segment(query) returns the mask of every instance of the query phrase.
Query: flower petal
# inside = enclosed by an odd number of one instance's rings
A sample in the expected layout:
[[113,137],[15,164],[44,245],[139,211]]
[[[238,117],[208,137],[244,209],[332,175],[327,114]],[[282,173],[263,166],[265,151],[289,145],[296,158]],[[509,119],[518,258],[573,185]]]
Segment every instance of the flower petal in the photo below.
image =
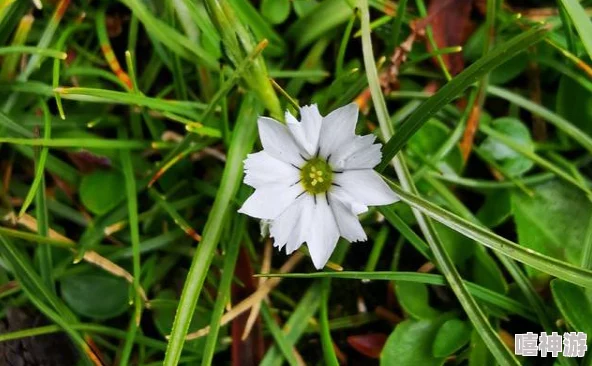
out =
[[349,211],[356,215],[367,212],[369,208],[364,204],[356,200],[341,187],[333,187],[330,192],[330,196],[332,200],[336,199],[346,206]]
[[378,173],[370,169],[363,169],[359,170],[347,170],[341,173],[334,174],[334,182],[349,194],[355,200],[365,205],[373,206],[390,204],[399,200],[398,196],[393,192],[383,180]]
[[[303,206],[307,203],[306,199],[309,195],[304,194],[297,198],[294,203],[289,206],[284,212],[271,222],[270,229],[270,236],[274,238],[274,246],[278,247],[281,250],[288,242],[292,237],[296,240],[302,230],[300,228],[300,223],[303,210]],[[299,244],[300,244],[305,240],[301,240]]]
[[344,203],[334,195],[330,195],[330,204],[341,236],[350,242],[363,241],[367,240],[366,234],[356,214],[353,212],[349,203]]
[[272,183],[257,188],[253,194],[246,200],[238,212],[257,218],[262,219],[274,220],[284,212],[290,205],[294,203],[296,198],[304,191],[300,184],[288,186],[284,184]]
[[321,156],[325,158],[336,153],[339,148],[344,145],[349,143],[355,136],[355,128],[358,118],[359,109],[357,103],[351,103],[333,111],[322,119],[323,120],[319,142],[320,152]]
[[306,238],[310,230],[310,223],[312,218],[312,214],[314,206],[314,202],[313,197],[309,194],[305,194],[301,197],[300,208],[301,210],[298,218],[294,224],[294,228],[289,237],[286,246],[286,253],[289,255],[300,247],[306,240]]
[[299,166],[304,162],[300,154],[301,150],[290,133],[287,127],[273,119],[265,117],[260,117],[258,120],[259,135],[264,149],[268,154],[275,158],[294,165]]
[[294,139],[306,152],[307,158],[315,155],[318,148],[320,131],[323,123],[323,118],[320,113],[316,104],[308,106],[304,106],[300,108],[301,122],[297,121],[295,117],[288,112],[286,112],[286,119],[287,125]]
[[335,170],[360,169],[372,169],[380,162],[382,157],[381,148],[382,145],[378,143],[374,144],[376,137],[373,135],[367,135],[363,136],[356,136],[346,144],[342,145],[334,154],[331,160]]
[[300,179],[299,170],[293,166],[285,162],[275,158],[265,151],[262,151],[248,155],[244,163],[245,176],[244,183],[252,187],[257,188],[270,183],[285,183],[286,185],[290,185],[296,182]]
[[319,270],[323,268],[330,257],[336,245],[339,238],[339,230],[332,211],[324,195],[317,195],[316,203],[313,207],[307,240],[307,244],[314,266]]

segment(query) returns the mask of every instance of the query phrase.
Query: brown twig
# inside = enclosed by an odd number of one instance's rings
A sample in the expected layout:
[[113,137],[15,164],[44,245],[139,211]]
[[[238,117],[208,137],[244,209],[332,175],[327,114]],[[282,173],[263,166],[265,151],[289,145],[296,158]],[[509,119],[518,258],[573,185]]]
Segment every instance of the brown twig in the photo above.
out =
[[[257,303],[258,303],[268,295],[274,287],[275,288],[281,282],[282,278],[278,277],[274,277],[266,281],[264,285],[255,292],[239,303],[221,317],[220,326],[227,324],[238,316],[252,308]],[[297,265],[304,256],[299,252],[295,252],[284,264],[280,269],[278,273],[288,273]],[[195,332],[187,334],[186,340],[196,339],[204,336],[208,334],[210,330],[210,326],[207,326]]]

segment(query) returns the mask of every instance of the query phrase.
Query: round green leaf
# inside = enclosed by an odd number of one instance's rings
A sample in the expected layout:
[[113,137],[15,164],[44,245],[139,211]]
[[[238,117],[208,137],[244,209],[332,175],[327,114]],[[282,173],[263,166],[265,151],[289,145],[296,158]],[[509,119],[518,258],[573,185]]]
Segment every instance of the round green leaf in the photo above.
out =
[[77,314],[99,320],[109,319],[124,313],[129,306],[129,290],[128,283],[124,280],[120,278],[100,273],[88,273],[64,278],[61,282],[61,292],[64,300]]
[[499,293],[506,293],[508,289],[508,286],[498,265],[487,251],[483,250],[483,248],[479,248],[475,253],[471,264],[473,277],[473,281],[478,284]]
[[508,190],[494,190],[486,195],[484,204],[481,207],[477,213],[477,217],[482,224],[490,228],[494,228],[505,222],[511,215],[511,205],[510,194]]
[[263,0],[261,3],[261,11],[264,17],[269,20],[273,24],[279,24],[284,22],[288,18],[290,11],[290,0]]
[[[425,157],[429,157],[435,153],[445,142],[448,138],[451,132],[448,127],[437,119],[432,118],[419,130],[409,139],[408,146],[410,155],[414,155],[421,154]],[[437,162],[439,169],[446,174],[457,174],[461,171],[463,164],[461,153],[459,147],[454,147],[443,160]]]
[[82,202],[86,208],[95,214],[101,215],[106,213],[115,207],[125,199],[125,191],[123,188],[125,184],[123,175],[116,171],[107,171],[97,170],[92,173],[83,177],[80,187],[79,194]]
[[512,80],[522,74],[525,70],[527,66],[529,61],[527,53],[521,53],[516,56],[494,69],[490,74],[489,79],[489,83],[499,85],[504,84]]
[[[489,75],[489,83],[499,85],[504,84],[514,79],[523,73],[528,64],[529,57],[527,53],[519,53],[519,54],[498,66],[491,71]],[[465,60],[474,62],[483,56],[483,44],[488,34],[486,25],[484,24],[477,28],[469,38],[463,47],[463,53]]]
[[451,319],[442,324],[437,333],[432,347],[433,355],[436,357],[448,357],[464,346],[469,342],[471,335],[471,328],[467,322],[456,319]]
[[[512,192],[512,207],[518,240],[519,244],[554,258],[574,264],[579,264],[581,260],[582,244],[585,240],[586,230],[592,211],[592,205],[584,193],[570,185],[558,180],[553,180],[531,187],[534,193],[532,197],[518,191]],[[540,273],[527,266],[526,271],[532,275]]]
[[[532,168],[534,164],[533,162],[499,141],[495,139],[488,137],[481,145],[482,150],[492,158],[498,162],[504,168],[506,172],[512,176],[518,176],[526,172]],[[492,120],[491,127],[532,151],[534,151],[534,145],[529,130],[519,119],[508,117]]]
[[477,332],[473,331],[471,338],[470,353],[468,363],[469,366],[496,365],[495,359],[490,351],[488,347]]
[[551,280],[551,290],[556,304],[563,316],[575,331],[592,334],[592,292],[576,285],[557,279]]
[[298,17],[302,17],[309,13],[319,4],[317,0],[293,0],[293,3],[295,11],[298,16]]
[[427,319],[437,317],[440,313],[429,305],[428,297],[429,297],[427,286],[424,284],[411,282],[399,281],[395,284],[397,298],[402,308],[411,316],[418,319]]
[[417,321],[409,319],[398,324],[394,331],[387,340],[383,349],[380,362],[381,366],[389,366],[393,365],[406,366],[418,366],[416,365],[428,366],[432,365],[436,366],[444,363],[445,358],[439,358],[434,356],[432,350],[432,344],[435,338],[437,331],[444,320],[438,319],[428,319]]
[[472,240],[452,229],[438,222],[434,222],[434,226],[441,240],[444,247],[456,265],[461,266],[472,256],[475,251],[476,245],[473,240]]

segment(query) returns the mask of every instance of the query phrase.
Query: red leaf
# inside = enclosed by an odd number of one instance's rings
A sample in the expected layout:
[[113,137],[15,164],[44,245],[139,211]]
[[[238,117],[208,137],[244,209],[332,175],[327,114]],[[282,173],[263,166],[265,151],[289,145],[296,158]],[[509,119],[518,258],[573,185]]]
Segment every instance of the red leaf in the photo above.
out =
[[373,334],[368,334],[349,336],[347,339],[347,341],[352,348],[368,357],[376,359],[380,357],[381,352],[387,339],[387,335],[380,333],[371,333]]
[[75,152],[69,152],[68,156],[74,165],[83,173],[90,173],[97,169],[107,168],[111,168],[111,163],[110,159],[104,156],[101,156],[89,151],[85,150],[80,150]]
[[[470,15],[473,3],[473,0],[431,0],[428,9],[428,18],[430,22],[436,45],[440,48],[463,45],[470,33],[472,26],[470,19]],[[443,60],[451,74],[455,75],[461,72],[464,68],[464,61],[461,53],[455,53],[442,55]],[[431,53],[432,49],[428,41],[427,47]]]

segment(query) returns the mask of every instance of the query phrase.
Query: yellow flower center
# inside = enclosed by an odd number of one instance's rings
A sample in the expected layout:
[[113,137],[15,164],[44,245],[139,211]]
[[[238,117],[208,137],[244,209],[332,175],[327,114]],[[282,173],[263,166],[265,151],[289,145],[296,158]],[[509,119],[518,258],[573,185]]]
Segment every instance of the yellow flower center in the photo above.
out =
[[301,169],[301,181],[306,191],[312,194],[318,194],[328,191],[332,184],[333,172],[331,168],[327,162],[319,158],[314,158],[307,161],[305,165]]

